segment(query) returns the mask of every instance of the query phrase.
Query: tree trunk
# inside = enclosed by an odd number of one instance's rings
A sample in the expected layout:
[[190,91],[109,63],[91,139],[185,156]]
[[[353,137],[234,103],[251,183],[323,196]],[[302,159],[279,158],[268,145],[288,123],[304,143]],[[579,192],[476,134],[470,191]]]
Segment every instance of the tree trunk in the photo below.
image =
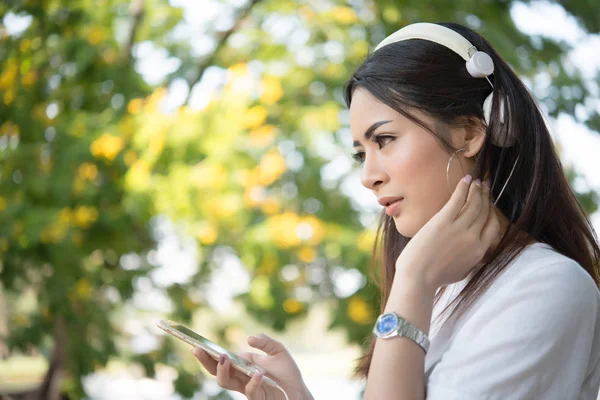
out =
[[66,332],[64,320],[60,316],[56,318],[54,337],[54,348],[48,370],[38,391],[30,398],[33,400],[61,400],[61,384],[65,366],[66,356],[66,350],[65,346],[66,342]]

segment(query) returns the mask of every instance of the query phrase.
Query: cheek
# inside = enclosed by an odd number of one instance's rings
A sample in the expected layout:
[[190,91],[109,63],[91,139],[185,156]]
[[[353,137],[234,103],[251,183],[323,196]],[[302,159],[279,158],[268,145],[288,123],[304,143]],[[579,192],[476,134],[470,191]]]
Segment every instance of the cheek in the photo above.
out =
[[418,230],[446,204],[450,196],[446,181],[446,170],[447,162],[444,151],[437,149],[422,149],[406,155],[395,162],[397,174],[394,180],[397,180],[399,193],[403,194],[406,198],[406,207],[408,212],[404,215],[409,218],[411,227],[405,227],[411,231]]

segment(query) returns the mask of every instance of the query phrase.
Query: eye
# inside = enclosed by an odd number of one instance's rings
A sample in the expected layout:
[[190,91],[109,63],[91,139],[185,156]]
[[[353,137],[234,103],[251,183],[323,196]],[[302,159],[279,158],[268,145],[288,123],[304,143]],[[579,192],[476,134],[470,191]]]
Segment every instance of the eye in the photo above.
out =
[[381,134],[383,135],[375,135],[372,140],[374,142],[378,144],[379,148],[380,149],[381,149],[387,144],[395,139],[396,138],[394,136],[386,135]]
[[352,155],[352,157],[359,165],[363,163],[364,163],[364,159],[365,153],[363,152],[357,152]]

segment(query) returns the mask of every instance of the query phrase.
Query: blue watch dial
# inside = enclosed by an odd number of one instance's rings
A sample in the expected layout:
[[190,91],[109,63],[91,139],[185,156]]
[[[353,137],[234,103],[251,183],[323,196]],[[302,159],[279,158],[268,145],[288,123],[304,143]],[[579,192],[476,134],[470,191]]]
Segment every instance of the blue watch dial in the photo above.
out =
[[398,321],[398,317],[392,313],[382,315],[376,325],[376,328],[379,333],[385,335],[391,333],[397,327]]

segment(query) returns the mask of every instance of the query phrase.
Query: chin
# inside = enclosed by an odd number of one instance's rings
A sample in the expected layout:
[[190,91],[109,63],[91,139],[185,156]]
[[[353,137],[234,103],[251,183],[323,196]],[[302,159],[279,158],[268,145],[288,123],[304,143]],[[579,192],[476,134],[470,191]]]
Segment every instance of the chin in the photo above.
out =
[[415,235],[418,230],[413,227],[412,224],[407,224],[407,221],[402,219],[402,217],[393,217],[396,229],[401,235],[406,237],[411,238]]

